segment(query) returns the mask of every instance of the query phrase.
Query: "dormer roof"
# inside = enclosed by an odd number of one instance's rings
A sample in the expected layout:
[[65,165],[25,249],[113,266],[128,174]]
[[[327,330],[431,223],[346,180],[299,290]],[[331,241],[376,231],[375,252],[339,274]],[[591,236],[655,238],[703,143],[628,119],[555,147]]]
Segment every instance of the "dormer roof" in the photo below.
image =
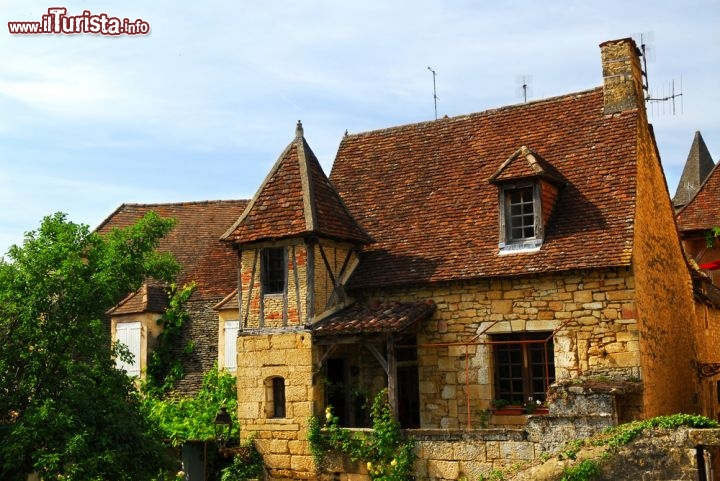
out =
[[564,180],[562,176],[553,165],[548,162],[535,152],[526,146],[523,146],[518,149],[507,159],[502,164],[496,172],[488,179],[492,183],[501,183],[531,178],[541,178],[546,180],[559,186],[563,184]]
[[372,239],[353,218],[342,199],[323,171],[318,160],[304,138],[302,124],[298,122],[295,137],[280,156],[246,209],[233,225],[223,234],[222,239],[239,244],[296,237],[316,236],[362,244],[371,243]]

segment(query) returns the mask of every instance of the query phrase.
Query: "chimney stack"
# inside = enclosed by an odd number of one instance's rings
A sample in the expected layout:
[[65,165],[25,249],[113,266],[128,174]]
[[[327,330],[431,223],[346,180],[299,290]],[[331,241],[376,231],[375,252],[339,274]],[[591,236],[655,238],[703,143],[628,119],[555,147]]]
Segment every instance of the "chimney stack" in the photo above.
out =
[[640,52],[632,38],[625,38],[600,43],[603,75],[604,109],[604,114],[612,114],[635,108],[644,108],[644,102],[642,69],[640,59]]

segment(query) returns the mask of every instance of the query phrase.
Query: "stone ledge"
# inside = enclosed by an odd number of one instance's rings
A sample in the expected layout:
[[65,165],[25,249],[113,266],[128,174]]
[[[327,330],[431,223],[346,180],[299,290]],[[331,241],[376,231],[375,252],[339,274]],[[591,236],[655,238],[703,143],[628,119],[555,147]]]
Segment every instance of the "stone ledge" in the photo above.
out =
[[405,433],[417,441],[524,441],[528,438],[525,429],[514,429],[490,428],[488,429],[460,430],[434,429],[418,429],[406,430]]

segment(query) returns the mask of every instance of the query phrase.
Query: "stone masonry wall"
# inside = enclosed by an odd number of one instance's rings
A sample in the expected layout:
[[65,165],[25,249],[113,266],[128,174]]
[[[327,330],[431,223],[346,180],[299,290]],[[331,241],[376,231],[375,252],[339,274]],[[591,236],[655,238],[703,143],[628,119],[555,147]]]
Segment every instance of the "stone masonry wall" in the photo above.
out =
[[[313,371],[314,367],[311,335],[307,332],[295,332],[260,335],[239,335],[237,343],[238,351],[237,384],[238,392],[238,420],[241,427],[241,437],[244,441],[255,434],[256,446],[262,455],[267,469],[272,479],[313,479],[314,467],[307,440],[308,423],[312,414],[315,394],[313,386]],[[272,418],[272,380],[275,376],[284,378],[286,416],[282,418]]]
[[434,300],[438,308],[432,318],[421,326],[418,336],[418,350],[421,405],[421,427],[450,429],[468,426],[468,419],[471,427],[478,427],[479,413],[489,408],[494,395],[491,345],[481,344],[491,339],[491,334],[534,331],[550,332],[561,327],[554,340],[554,355],[557,380],[592,374],[628,378],[641,378],[634,275],[628,269],[610,269],[602,271],[572,272],[501,279],[453,282],[368,292],[367,297],[372,300]]
[[205,300],[195,300],[191,298],[186,304],[185,308],[190,315],[184,326],[180,342],[174,348],[175,354],[179,356],[186,345],[191,341],[195,344],[195,348],[189,356],[183,358],[184,377],[177,382],[176,390],[183,395],[194,395],[201,389],[203,376],[212,369],[217,360],[218,350],[218,314],[213,308],[222,298],[213,298]]
[[697,359],[694,342],[693,326],[695,314],[691,280],[674,221],[674,214],[654,140],[641,105],[638,133],[636,208],[633,246],[633,262],[636,280],[638,327],[640,333],[643,375],[645,386],[644,409],[646,417],[679,412],[698,412],[696,375],[693,368],[693,361]]

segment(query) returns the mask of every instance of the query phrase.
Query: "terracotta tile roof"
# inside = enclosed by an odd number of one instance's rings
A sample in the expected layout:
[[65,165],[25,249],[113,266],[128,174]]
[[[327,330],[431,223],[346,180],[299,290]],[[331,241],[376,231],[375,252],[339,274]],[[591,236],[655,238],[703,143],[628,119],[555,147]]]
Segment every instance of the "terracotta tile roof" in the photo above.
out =
[[678,225],[678,229],[682,232],[693,231],[704,231],[720,225],[720,169],[717,163],[695,195],[676,215],[676,220]]
[[700,132],[696,131],[675,195],[672,200],[673,205],[678,208],[687,204],[692,198],[706,179],[714,167],[714,163],[708,149]]
[[235,310],[239,309],[238,299],[237,294],[238,296],[238,290],[236,287],[231,293],[226,296],[218,303],[213,307],[214,310],[235,309]]
[[302,125],[298,123],[296,137],[281,155],[242,215],[223,236],[224,239],[239,243],[249,243],[264,240],[303,236],[311,234],[336,239],[369,244],[372,240],[355,221],[323,171],[316,157],[303,137]]
[[406,302],[378,303],[370,305],[356,303],[312,327],[314,336],[346,335],[355,334],[370,334],[396,332],[402,331],[415,323],[429,318],[435,310],[436,306],[433,301],[420,301],[416,302]]
[[145,283],[139,290],[129,295],[106,313],[112,315],[132,314],[146,312],[163,313],[168,304],[168,298],[165,286],[157,284],[151,284]]
[[237,287],[237,254],[225,243],[219,241],[220,236],[237,218],[249,202],[245,200],[230,200],[160,204],[123,204],[102,223],[96,230],[101,233],[108,232],[113,228],[122,228],[133,224],[148,212],[153,211],[164,217],[176,218],[177,225],[160,244],[160,251],[171,252],[182,266],[182,271],[178,281],[180,285],[195,280],[199,285],[192,299],[206,299],[224,296]]
[[[636,110],[604,116],[602,88],[565,96],[463,116],[347,136],[341,142],[330,178],[357,221],[377,242],[364,250],[360,264],[350,283],[355,287],[374,286],[629,265],[631,261],[635,196],[638,114]],[[565,179],[568,184],[560,191],[558,202],[545,230],[545,240],[539,252],[498,256],[499,226],[498,188],[488,180],[520,146],[528,146]]]

